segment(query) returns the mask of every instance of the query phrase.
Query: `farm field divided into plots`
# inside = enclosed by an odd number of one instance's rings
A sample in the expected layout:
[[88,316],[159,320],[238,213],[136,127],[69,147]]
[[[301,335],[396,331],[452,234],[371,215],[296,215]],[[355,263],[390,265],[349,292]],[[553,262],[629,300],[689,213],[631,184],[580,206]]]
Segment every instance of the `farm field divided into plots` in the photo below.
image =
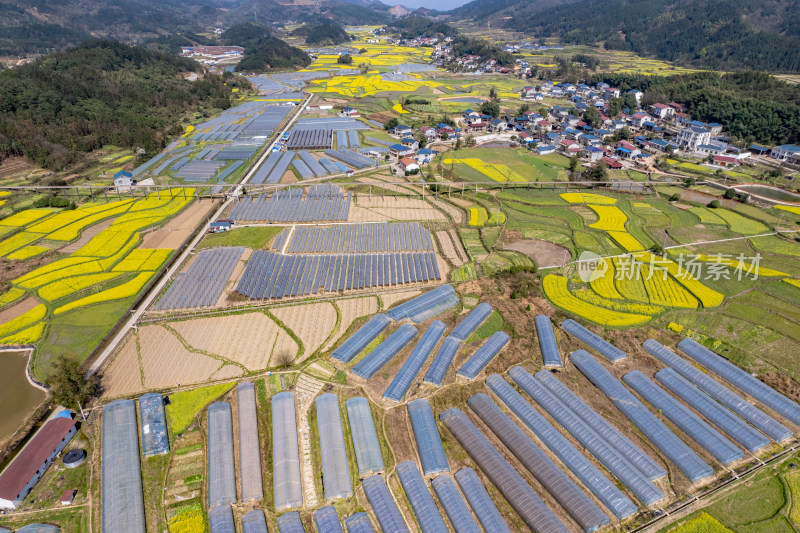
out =
[[[112,221],[67,256],[33,270],[12,280],[6,296],[12,302],[27,294],[45,303],[0,326],[0,344],[29,345],[41,340],[47,348],[37,349],[32,367],[37,374],[45,376],[54,351],[52,345],[67,325],[72,311],[113,302],[130,302],[150,281],[171,255],[171,250],[139,248],[142,231],[162,224],[181,211],[193,201],[193,190],[175,190],[153,193],[146,198],[88,204],[73,210],[35,210],[22,211],[5,219],[3,223],[19,232],[0,242],[0,247],[15,248],[21,235],[34,237],[28,241],[46,243],[55,249],[80,237],[81,232],[100,221]],[[97,339],[88,333],[86,340],[70,348],[75,357],[84,357],[95,347],[90,344]],[[120,314],[105,316],[106,327],[110,328]]]

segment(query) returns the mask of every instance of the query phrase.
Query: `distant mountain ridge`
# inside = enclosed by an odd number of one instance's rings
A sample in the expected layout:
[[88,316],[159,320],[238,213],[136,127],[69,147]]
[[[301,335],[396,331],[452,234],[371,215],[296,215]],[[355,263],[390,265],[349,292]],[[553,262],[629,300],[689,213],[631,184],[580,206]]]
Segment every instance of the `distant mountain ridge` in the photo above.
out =
[[611,49],[630,50],[640,54],[694,66],[724,70],[760,69],[800,73],[800,3],[795,0],[475,0],[446,14],[454,20],[471,19],[477,23],[487,22],[531,34],[536,37],[557,37],[567,43],[586,44],[601,44]]

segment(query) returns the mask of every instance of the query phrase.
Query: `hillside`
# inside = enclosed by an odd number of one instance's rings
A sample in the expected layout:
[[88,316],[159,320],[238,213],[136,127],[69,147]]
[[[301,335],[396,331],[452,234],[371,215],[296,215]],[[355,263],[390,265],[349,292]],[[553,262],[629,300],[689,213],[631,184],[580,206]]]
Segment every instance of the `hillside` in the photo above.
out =
[[90,2],[79,0],[0,0],[0,55],[22,55],[30,53],[45,53],[84,41],[92,36],[134,42],[163,33],[173,33],[181,31],[201,31],[214,22],[222,12],[222,7],[230,6],[231,1],[221,0],[177,0],[166,2],[155,0],[94,0]]
[[230,106],[230,91],[238,82],[208,75],[196,82],[185,81],[183,73],[202,72],[202,67],[193,61],[168,54],[128,46],[112,41],[93,40],[66,51],[47,56],[27,65],[0,72],[0,159],[14,155],[25,155],[39,165],[56,171],[80,160],[82,154],[109,144],[132,148],[143,148],[149,153],[157,152],[164,146],[167,135],[181,133],[180,117],[200,106],[207,108],[226,108]]
[[251,22],[233,26],[224,32],[220,37],[220,41],[224,44],[241,46],[245,48],[244,58],[236,65],[236,71],[263,72],[305,67],[312,62],[305,52],[298,48],[290,45],[278,38],[273,36],[267,27]]
[[449,13],[452,18],[471,18],[479,22],[489,18],[510,29],[531,32],[537,37],[556,37],[568,43],[585,44],[600,43],[611,49],[630,50],[642,55],[651,56],[685,65],[725,70],[755,69],[790,72],[800,72],[800,26],[793,22],[800,19],[800,4],[791,0],[588,0],[547,0],[539,2],[477,0]]
[[336,45],[350,41],[350,37],[341,26],[329,22],[311,26],[308,30],[306,38],[306,44],[327,46],[332,45]]

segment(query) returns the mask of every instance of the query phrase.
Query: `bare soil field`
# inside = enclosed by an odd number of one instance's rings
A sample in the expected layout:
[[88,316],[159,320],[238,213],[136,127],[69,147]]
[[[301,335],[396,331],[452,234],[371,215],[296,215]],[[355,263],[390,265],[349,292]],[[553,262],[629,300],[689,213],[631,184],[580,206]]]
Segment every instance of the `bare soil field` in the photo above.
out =
[[24,157],[11,157],[4,160],[0,165],[0,179],[7,178],[19,173],[36,169],[37,167],[31,163]]
[[310,304],[275,308],[270,311],[292,331],[296,334],[303,344],[304,348],[303,360],[313,355],[333,332],[336,326],[337,314],[336,309],[331,302],[321,302]]
[[571,255],[567,249],[561,246],[551,242],[537,239],[518,240],[504,245],[504,249],[514,250],[522,253],[534,260],[537,266],[541,267],[545,267],[563,264],[571,258]]
[[0,312],[0,324],[3,324],[14,318],[15,318],[39,305],[40,303],[35,297],[29,297],[16,304]]
[[453,219],[454,223],[459,224],[463,224],[465,221],[465,214],[463,210],[451,204],[446,201],[430,198],[430,203],[438,208],[443,211]]
[[112,225],[117,218],[112,218],[98,223],[84,229],[81,233],[79,239],[59,249],[60,253],[73,253],[86,244],[99,233]]
[[382,302],[382,310],[385,311],[389,309],[397,303],[414,297],[419,295],[422,292],[419,290],[411,290],[407,291],[393,292],[379,294]]
[[144,390],[142,382],[136,335],[129,335],[124,345],[107,367],[102,374],[101,383],[103,390],[103,395],[107,397],[120,397],[138,393]]
[[335,334],[326,344],[324,349],[327,350],[345,333],[356,319],[363,316],[374,314],[378,312],[378,305],[377,298],[372,296],[361,298],[354,298],[336,301],[336,305],[340,311],[340,317],[339,326]]
[[350,209],[348,221],[353,222],[369,222],[399,220],[404,221],[421,221],[426,220],[447,221],[446,217],[439,211],[420,199],[401,197],[369,197],[359,196],[358,205],[353,204]]
[[139,334],[142,366],[144,370],[144,384],[146,389],[160,389],[205,382],[222,366],[222,362],[206,355],[188,350],[175,335],[164,327],[159,325],[149,325],[140,328]]
[[297,343],[281,328],[265,314],[256,312],[240,315],[202,318],[170,323],[170,327],[174,328],[186,341],[192,347],[203,352],[215,355],[243,366],[250,371],[265,369],[280,358],[290,356],[293,361],[299,350]]
[[460,239],[457,239],[455,246],[451,233],[443,230],[436,232],[436,235],[442,255],[453,265],[457,267],[467,262],[466,255],[461,244]]
[[208,214],[216,205],[216,201],[206,199],[194,201],[176,217],[171,220],[163,227],[145,234],[140,248],[177,249],[189,237]]

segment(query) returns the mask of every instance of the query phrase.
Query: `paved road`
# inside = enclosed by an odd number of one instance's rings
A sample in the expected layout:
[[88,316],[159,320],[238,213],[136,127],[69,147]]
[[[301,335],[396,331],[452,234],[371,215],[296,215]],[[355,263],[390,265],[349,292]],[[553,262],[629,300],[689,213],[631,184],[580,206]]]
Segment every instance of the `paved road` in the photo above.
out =
[[[130,329],[134,328],[139,320],[177,272],[205,235],[205,231],[200,231],[184,249],[177,260],[173,262],[171,267],[165,271],[151,289],[139,303],[138,307],[132,311],[129,318],[94,361],[87,372],[87,376],[96,373],[124,339]],[[274,141],[266,148],[261,156],[238,183],[231,196],[216,209],[212,214],[209,221],[215,221],[235,199],[241,192],[243,186],[247,184],[259,168],[269,156],[274,145],[300,116],[310,100],[310,94],[301,104],[296,107],[290,120],[280,132],[274,137]]]

